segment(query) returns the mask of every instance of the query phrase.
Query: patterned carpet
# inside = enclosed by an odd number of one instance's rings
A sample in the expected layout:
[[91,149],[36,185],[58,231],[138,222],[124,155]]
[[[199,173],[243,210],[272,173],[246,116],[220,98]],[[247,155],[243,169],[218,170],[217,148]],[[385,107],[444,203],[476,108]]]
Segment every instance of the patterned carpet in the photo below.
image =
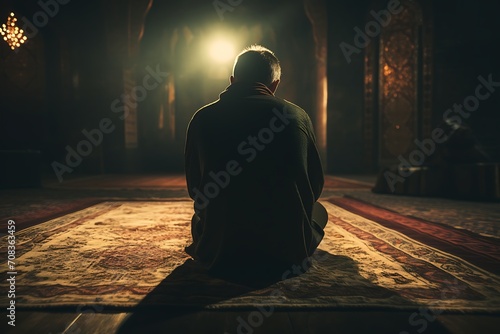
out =
[[[423,230],[407,217],[372,206],[363,206],[339,197],[322,201],[329,213],[329,223],[325,230],[325,238],[313,259],[313,266],[306,274],[276,283],[263,289],[255,289],[209,277],[182,251],[190,241],[189,223],[192,211],[192,202],[183,200],[157,201],[107,201],[20,231],[16,234],[17,248],[18,291],[16,306],[20,309],[98,307],[104,310],[159,306],[192,306],[221,309],[244,308],[267,305],[277,308],[302,308],[415,310],[422,306],[450,312],[500,312],[500,277],[485,269],[486,260],[498,253],[498,244],[450,229],[448,233],[457,232],[449,245],[455,247],[453,252],[431,241],[447,240],[448,236],[431,224]],[[5,254],[6,241],[3,237],[1,251]],[[461,242],[465,247],[462,253],[456,251]],[[462,254],[469,254],[467,259],[461,258]],[[3,281],[0,287],[6,289]]]
[[384,226],[401,232],[413,239],[440,249],[473,263],[495,274],[500,275],[500,241],[499,239],[478,235],[467,230],[454,228],[413,217],[404,216],[392,211],[382,208],[375,207],[371,204],[352,198],[331,198],[329,202],[350,211],[363,217],[375,221]]
[[355,190],[344,190],[336,193],[334,195],[346,196],[384,208],[391,210],[405,216],[410,216],[433,222],[437,224],[446,225],[458,229],[470,231],[475,234],[500,239],[500,203],[493,202],[465,201],[441,198],[376,194],[369,191]]

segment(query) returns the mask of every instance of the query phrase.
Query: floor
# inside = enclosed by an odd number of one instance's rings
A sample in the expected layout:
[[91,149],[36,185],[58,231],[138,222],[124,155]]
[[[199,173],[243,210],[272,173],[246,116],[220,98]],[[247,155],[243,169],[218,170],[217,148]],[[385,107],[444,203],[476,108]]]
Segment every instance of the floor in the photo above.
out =
[[280,334],[337,333],[393,333],[397,334],[408,333],[496,333],[499,323],[498,317],[483,315],[438,315],[427,313],[428,322],[421,317],[415,322],[417,314],[397,312],[361,311],[310,311],[274,312],[267,316],[256,311],[236,312],[206,312],[152,311],[138,313],[93,313],[89,311],[82,313],[19,312],[16,319],[16,328],[10,328],[9,333],[124,333],[218,333],[222,334],[245,333],[261,334],[266,333]]
[[[16,333],[180,333],[219,333],[223,334],[242,333],[431,333],[496,333],[500,325],[500,315],[474,314],[441,314],[428,309],[422,309],[413,313],[392,311],[360,310],[333,311],[317,310],[278,311],[262,309],[238,311],[168,310],[151,309],[133,313],[107,312],[97,309],[76,309],[71,311],[57,312],[36,312],[20,311],[16,312],[16,327],[8,326],[5,317],[1,326],[7,328],[1,332]],[[430,198],[420,198],[373,194],[368,189],[355,189],[328,190],[323,193],[324,197],[335,195],[346,195],[358,198],[392,210],[430,220],[437,220],[441,223],[471,230],[478,233],[500,238],[500,204],[458,201]],[[4,217],[8,214],[22,215],[59,202],[73,201],[88,197],[99,198],[138,198],[151,199],[181,197],[187,197],[187,192],[183,189],[131,189],[127,190],[113,189],[102,190],[61,188],[51,180],[44,180],[44,188],[29,189],[0,190],[0,217]],[[374,181],[374,176],[343,176],[345,178],[368,184]]]

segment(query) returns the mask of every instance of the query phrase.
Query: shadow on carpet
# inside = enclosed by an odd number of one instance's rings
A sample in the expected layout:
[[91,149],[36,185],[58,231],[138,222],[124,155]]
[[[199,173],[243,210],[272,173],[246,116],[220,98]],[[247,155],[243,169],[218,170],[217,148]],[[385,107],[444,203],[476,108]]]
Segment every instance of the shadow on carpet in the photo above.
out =
[[[472,264],[455,255],[424,243],[381,223],[326,201],[322,201],[329,214],[329,222],[325,229],[325,237],[313,259],[312,267],[305,274],[256,289],[212,277],[203,272],[183,250],[190,242],[190,220],[192,212],[192,201],[134,202],[104,202],[17,232],[16,264],[18,285],[16,308],[20,310],[73,310],[92,309],[104,312],[114,310],[132,311],[141,308],[158,308],[249,309],[264,305],[278,309],[328,309],[413,310],[424,307],[450,312],[491,313],[500,312],[500,280],[498,276]],[[5,254],[7,242],[3,237],[1,250]],[[0,287],[7,288],[4,282]]]

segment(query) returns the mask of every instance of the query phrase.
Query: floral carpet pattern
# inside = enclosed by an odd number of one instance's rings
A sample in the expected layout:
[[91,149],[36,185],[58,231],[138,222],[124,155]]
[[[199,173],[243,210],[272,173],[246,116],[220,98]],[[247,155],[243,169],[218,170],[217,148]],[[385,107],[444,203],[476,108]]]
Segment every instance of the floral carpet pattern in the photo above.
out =
[[210,277],[191,260],[183,250],[190,242],[190,221],[193,202],[184,200],[156,201],[107,201],[25,229],[16,234],[17,279],[16,308],[25,309],[72,307],[97,307],[104,309],[161,306],[192,306],[221,309],[230,308],[250,308],[263,305],[276,308],[320,308],[343,309],[350,308],[412,310],[424,307],[452,312],[500,312],[500,277],[474,263],[473,258],[467,261],[454,254],[426,244],[424,239],[415,239],[402,232],[395,226],[388,226],[367,215],[333,203],[340,199],[322,200],[329,213],[329,222],[326,227],[324,240],[313,257],[313,264],[307,273],[261,288],[252,288]]

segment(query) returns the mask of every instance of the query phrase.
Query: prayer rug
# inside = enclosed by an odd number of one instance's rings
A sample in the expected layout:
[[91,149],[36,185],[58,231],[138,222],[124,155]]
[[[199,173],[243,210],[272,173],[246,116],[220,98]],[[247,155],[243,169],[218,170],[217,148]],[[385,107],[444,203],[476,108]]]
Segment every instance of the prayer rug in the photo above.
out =
[[[193,202],[182,200],[147,202],[135,201],[103,202],[73,213],[25,229],[16,233],[16,309],[74,309],[79,311],[89,308],[100,311],[146,307],[196,307],[208,309],[225,309],[267,307],[286,309],[335,309],[416,310],[422,307],[449,312],[500,313],[500,277],[487,270],[472,258],[463,258],[458,253],[431,241],[440,238],[448,239],[448,235],[436,234],[432,240],[413,235],[395,225],[406,221],[404,216],[385,216],[383,221],[374,216],[366,216],[365,209],[354,204],[349,208],[339,197],[321,201],[329,212],[329,221],[325,230],[325,237],[312,259],[313,265],[305,274],[279,282],[263,288],[251,288],[208,276],[183,250],[190,242],[190,221]],[[491,249],[480,249],[479,245],[467,245],[468,250],[490,256]],[[426,229],[423,221],[413,229],[419,233]],[[5,236],[2,240],[2,254],[6,254],[7,241]],[[303,267],[297,266],[289,271],[303,271]],[[412,230],[412,225],[404,223],[407,229]],[[2,282],[1,287],[6,291],[6,283]],[[1,297],[4,304],[6,295]]]

